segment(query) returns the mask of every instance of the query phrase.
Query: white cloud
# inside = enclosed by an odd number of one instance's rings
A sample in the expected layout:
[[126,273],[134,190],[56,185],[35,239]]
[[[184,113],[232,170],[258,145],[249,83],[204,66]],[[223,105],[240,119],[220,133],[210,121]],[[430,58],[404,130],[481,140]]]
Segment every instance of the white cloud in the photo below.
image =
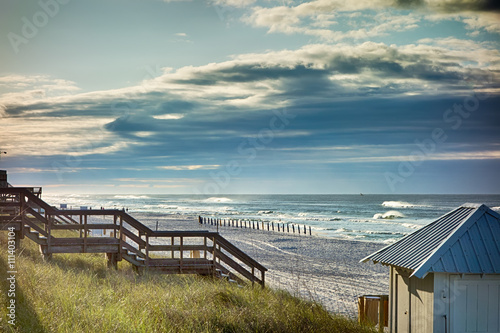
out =
[[165,114],[163,115],[157,115],[153,116],[153,118],[161,120],[176,120],[181,119],[185,116],[182,114]]
[[255,0],[213,0],[211,3],[216,6],[228,6],[235,7],[239,8],[246,7],[255,3],[257,1]]
[[[293,6],[280,6],[268,7],[254,6],[249,14],[243,17],[243,21],[257,27],[267,28],[269,33],[302,34],[317,37],[323,40],[332,41],[338,41],[346,39],[364,39],[384,35],[390,32],[398,32],[417,28],[420,22],[427,19],[442,20],[458,19],[465,23],[466,28],[477,34],[479,29],[494,33],[500,33],[500,13],[482,11],[488,7],[486,1],[464,0],[430,0],[424,1],[366,0],[355,1],[343,0],[312,0]],[[361,21],[363,28],[359,28],[359,23],[351,29],[345,30],[350,24],[337,25],[337,18],[356,18],[353,14],[359,15],[360,11],[375,11],[374,15],[368,15]],[[399,9],[412,9],[410,15],[399,11],[395,14],[388,14],[389,9],[391,13]]]

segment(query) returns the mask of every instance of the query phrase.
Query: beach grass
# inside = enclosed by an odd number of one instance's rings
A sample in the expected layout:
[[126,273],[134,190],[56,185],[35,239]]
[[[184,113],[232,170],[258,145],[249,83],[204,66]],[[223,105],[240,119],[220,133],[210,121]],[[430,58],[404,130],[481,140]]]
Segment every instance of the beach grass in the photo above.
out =
[[9,324],[7,304],[11,300],[8,296],[7,237],[6,232],[0,232],[0,305],[0,331],[5,332],[295,332],[375,332],[372,328],[361,326],[351,319],[329,313],[319,304],[294,297],[284,291],[248,286],[241,287],[222,280],[184,275],[165,275],[149,273],[138,276],[126,262],[119,262],[119,270],[108,269],[103,255],[91,254],[55,254],[51,262],[43,262],[35,243],[27,239],[22,241],[16,259],[16,326]]

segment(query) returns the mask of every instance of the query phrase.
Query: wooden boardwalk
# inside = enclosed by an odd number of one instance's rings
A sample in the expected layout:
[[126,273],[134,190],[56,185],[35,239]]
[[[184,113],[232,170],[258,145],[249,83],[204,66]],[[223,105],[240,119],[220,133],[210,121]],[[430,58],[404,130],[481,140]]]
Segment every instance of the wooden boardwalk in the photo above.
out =
[[[219,276],[238,281],[246,280],[264,286],[266,268],[258,263],[216,232],[202,231],[154,231],[149,228],[122,210],[60,210],[51,206],[42,200],[39,195],[30,188],[9,187],[0,189],[0,230],[14,229],[17,241],[26,237],[37,243],[44,258],[49,260],[54,253],[105,253],[108,260],[108,266],[117,268],[117,261],[126,260],[139,272],[146,270],[153,270],[171,274],[194,274]],[[73,233],[61,233],[60,230],[73,231]]]

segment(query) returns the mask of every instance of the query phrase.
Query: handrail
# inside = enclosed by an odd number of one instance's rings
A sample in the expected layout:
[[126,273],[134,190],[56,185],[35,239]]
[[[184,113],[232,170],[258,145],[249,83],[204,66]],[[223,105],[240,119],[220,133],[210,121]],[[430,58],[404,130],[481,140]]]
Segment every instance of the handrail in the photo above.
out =
[[[96,229],[114,230],[116,239],[121,240],[118,250],[120,260],[124,258],[131,261],[125,255],[127,250],[144,259],[146,268],[149,267],[150,261],[154,263],[158,262],[157,258],[151,258],[149,254],[156,251],[172,251],[172,258],[167,260],[174,260],[173,252],[180,252],[180,258],[175,260],[179,262],[181,273],[183,265],[183,251],[205,251],[204,259],[208,260],[207,253],[211,253],[212,267],[220,267],[219,261],[227,265],[252,282],[257,282],[264,286],[264,275],[267,269],[216,232],[204,231],[154,231],[122,210],[111,209],[89,210],[60,210],[48,204],[26,188],[12,188],[0,188],[0,194],[18,194],[19,208],[23,214],[27,213],[31,215],[38,221],[45,225],[45,230],[29,220],[23,221],[27,226],[38,231],[50,239],[58,240],[51,235],[51,229],[57,229],[80,230],[80,236],[87,245],[87,232]],[[87,223],[87,216],[110,216],[114,216],[114,223],[105,223],[97,224]],[[171,238],[171,245],[151,244],[150,238]],[[203,243],[198,245],[184,244],[183,238],[204,238]],[[77,224],[53,224],[55,217],[67,222],[65,218]],[[250,271],[237,262],[233,258],[237,259],[250,268]],[[37,208],[45,209],[45,216],[38,213]],[[174,238],[180,238],[180,245],[174,245]],[[260,279],[254,274],[255,269],[261,272]],[[80,216],[80,222],[75,221],[71,216]],[[128,237],[135,245],[125,241]],[[49,254],[51,245],[49,241],[47,251]],[[206,244],[209,239],[213,245]],[[87,248],[84,244],[83,252]]]
[[252,258],[235,246],[219,234],[217,234],[216,236],[219,245],[223,244],[226,249],[232,254],[240,259],[244,258],[247,261],[252,265],[249,266],[253,266],[259,269],[259,270],[263,270],[267,271],[267,269]]

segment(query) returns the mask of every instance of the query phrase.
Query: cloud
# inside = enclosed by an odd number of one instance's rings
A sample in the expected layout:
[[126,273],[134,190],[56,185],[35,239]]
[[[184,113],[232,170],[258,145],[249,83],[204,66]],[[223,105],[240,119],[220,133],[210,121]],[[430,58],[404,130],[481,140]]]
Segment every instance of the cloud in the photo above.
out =
[[[469,30],[483,29],[492,33],[500,33],[500,6],[497,1],[465,0],[365,0],[359,1],[337,0],[314,0],[301,3],[294,6],[276,6],[266,7],[256,6],[251,9],[250,13],[242,17],[243,21],[256,27],[267,28],[269,33],[301,34],[317,37],[327,41],[339,41],[347,39],[365,39],[377,36],[383,36],[391,32],[399,32],[417,28],[420,22],[426,20],[429,14],[436,18],[448,20],[459,18]],[[357,16],[351,14],[361,14],[364,18],[358,21]],[[353,27],[348,26],[354,22],[358,22]],[[344,24],[339,24],[340,20]]]
[[258,0],[214,0],[210,2],[216,6],[228,6],[240,8],[246,7],[255,3]]
[[161,120],[174,120],[181,119],[185,116],[182,114],[165,114],[163,115],[157,115],[153,116],[153,118]]
[[[227,61],[199,66],[186,66],[128,88],[87,93],[66,94],[21,100],[2,95],[3,114],[2,147],[9,151],[9,156],[56,156],[55,161],[65,161],[66,157],[108,158],[116,161],[115,167],[141,170],[147,157],[158,157],[146,163],[158,172],[185,172],[219,167],[226,158],[246,159],[237,151],[241,144],[263,146],[258,141],[260,131],[270,128],[270,121],[283,109],[301,120],[294,122],[287,121],[284,129],[273,133],[271,144],[285,148],[304,144],[321,147],[323,142],[336,141],[341,145],[359,141],[390,144],[384,140],[392,135],[406,136],[425,135],[420,128],[432,126],[418,118],[408,121],[410,116],[419,115],[424,119],[432,119],[454,104],[433,106],[433,101],[445,95],[464,96],[473,88],[478,92],[488,92],[494,95],[500,91],[500,53],[485,43],[449,38],[445,39],[422,39],[419,43],[400,46],[369,42],[353,46],[348,44],[327,45],[313,44],[297,49],[238,55]],[[486,106],[481,117],[491,117],[485,124],[494,124],[497,119],[490,115]],[[419,102],[419,95],[431,101],[425,105]],[[262,158],[266,156],[266,151],[256,150]],[[491,131],[485,127],[482,133],[490,135]],[[479,140],[482,134],[468,140]],[[405,156],[403,151],[394,156]],[[392,103],[383,104],[384,98]]]

